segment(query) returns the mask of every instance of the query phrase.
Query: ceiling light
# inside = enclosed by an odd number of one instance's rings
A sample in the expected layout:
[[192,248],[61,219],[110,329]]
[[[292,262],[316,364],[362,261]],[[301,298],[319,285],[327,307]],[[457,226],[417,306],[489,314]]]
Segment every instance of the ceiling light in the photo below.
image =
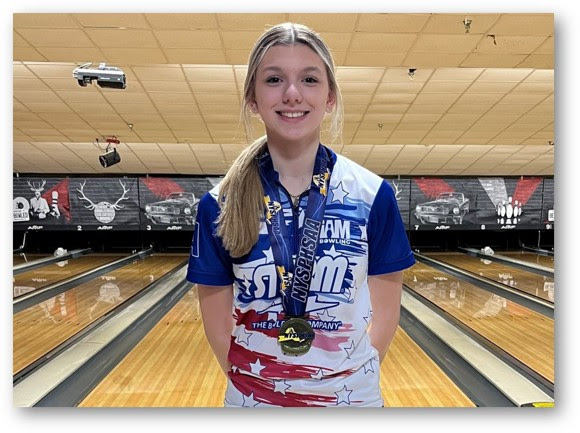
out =
[[124,89],[126,88],[126,77],[123,71],[117,67],[107,67],[105,63],[100,63],[98,68],[91,68],[92,63],[86,63],[74,69],[73,76],[77,81],[80,86],[84,87],[96,80],[98,85],[103,88]]
[[466,18],[468,17],[466,17],[463,22],[465,30],[465,33],[470,33],[470,27],[472,22],[473,21]]
[[[101,165],[105,168],[109,167],[118,163],[121,161],[120,155],[117,151],[116,147],[111,148],[113,144],[117,145],[121,142],[114,136],[110,138],[106,138],[107,146],[105,153],[99,156],[99,161]],[[98,145],[99,142],[98,137],[96,140]]]

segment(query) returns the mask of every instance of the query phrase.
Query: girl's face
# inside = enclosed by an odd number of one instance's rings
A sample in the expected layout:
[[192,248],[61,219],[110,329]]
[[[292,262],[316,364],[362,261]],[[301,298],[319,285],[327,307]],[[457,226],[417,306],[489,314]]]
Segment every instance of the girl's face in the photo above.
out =
[[253,112],[260,115],[265,125],[269,142],[318,144],[320,139],[320,130],[322,121],[326,112],[331,112],[335,103],[335,97],[330,91],[325,65],[318,55],[303,43],[291,46],[278,45],[270,48],[265,55],[256,72],[255,87],[255,98],[250,105]]

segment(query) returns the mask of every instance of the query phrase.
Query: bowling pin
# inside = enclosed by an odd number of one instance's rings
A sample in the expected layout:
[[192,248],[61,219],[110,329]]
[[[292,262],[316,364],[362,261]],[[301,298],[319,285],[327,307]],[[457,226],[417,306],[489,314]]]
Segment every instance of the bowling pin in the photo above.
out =
[[53,216],[58,217],[56,218],[60,217],[60,212],[58,206],[58,192],[56,191],[52,191],[52,200],[51,207]]
[[508,199],[508,202],[506,211],[506,215],[508,219],[512,217],[513,213],[512,199],[511,195]]
[[518,200],[515,200],[514,204],[513,215],[515,217],[517,217],[519,215],[519,211]]
[[502,220],[505,215],[506,215],[506,211],[505,200],[502,200],[501,213]]

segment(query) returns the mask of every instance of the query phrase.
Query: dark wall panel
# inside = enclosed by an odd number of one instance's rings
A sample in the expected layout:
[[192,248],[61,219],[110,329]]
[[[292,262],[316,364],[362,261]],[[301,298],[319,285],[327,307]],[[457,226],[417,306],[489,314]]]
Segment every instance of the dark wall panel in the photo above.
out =
[[388,182],[394,191],[397,202],[402,219],[406,229],[409,230],[410,212],[410,179],[385,178]]
[[439,230],[473,229],[477,230],[496,229],[502,230],[523,229],[541,229],[541,219],[543,178],[537,177],[506,178],[498,177],[482,177],[480,178],[413,178],[411,186],[411,229],[418,230],[432,229]]
[[554,202],[555,198],[554,189],[554,178],[547,178],[543,180],[542,209],[541,222],[545,227],[547,229],[553,229],[554,225]]
[[410,204],[411,208],[410,225],[412,230],[445,230],[474,229],[478,228],[477,214],[478,198],[479,193],[477,180],[472,178],[412,178],[411,183],[411,195]]
[[146,230],[193,230],[195,218],[197,214],[197,205],[203,194],[212,188],[211,182],[205,178],[158,178],[148,177],[139,179],[139,188],[140,194],[139,198],[142,228]]
[[[95,230],[192,231],[199,199],[221,181],[222,177],[138,177],[30,177],[13,178],[13,226],[15,230],[41,231],[46,230]],[[403,222],[408,230],[486,230],[553,229],[554,178],[528,177],[512,178],[492,177],[470,178],[446,177],[387,178],[386,179],[394,191]]]
[[136,178],[70,178],[69,183],[69,192],[74,229],[79,230],[138,230],[140,224],[138,183]]
[[61,227],[66,228],[72,224],[72,219],[69,198],[68,178],[29,177],[31,178],[13,178],[13,219],[15,228],[25,230],[57,229]]

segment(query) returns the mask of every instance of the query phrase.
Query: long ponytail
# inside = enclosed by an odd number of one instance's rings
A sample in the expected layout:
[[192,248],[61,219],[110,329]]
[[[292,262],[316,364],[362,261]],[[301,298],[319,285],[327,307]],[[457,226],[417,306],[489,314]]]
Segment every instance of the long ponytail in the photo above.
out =
[[232,257],[240,257],[248,253],[257,240],[260,226],[260,217],[263,212],[263,189],[259,175],[257,160],[266,150],[266,137],[263,136],[244,149],[228,171],[220,185],[218,201],[221,209],[217,222],[217,234],[221,239],[224,247]]

